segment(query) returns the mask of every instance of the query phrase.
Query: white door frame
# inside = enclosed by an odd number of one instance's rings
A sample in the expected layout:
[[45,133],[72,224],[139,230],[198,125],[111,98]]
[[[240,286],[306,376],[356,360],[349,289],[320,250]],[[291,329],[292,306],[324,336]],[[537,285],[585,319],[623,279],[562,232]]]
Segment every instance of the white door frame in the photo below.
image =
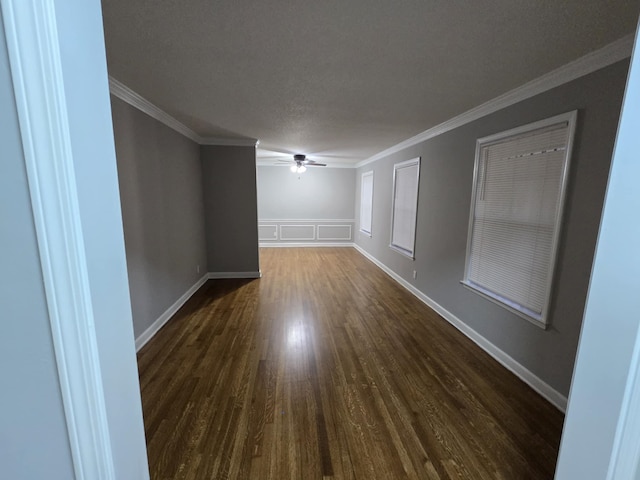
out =
[[76,479],[116,480],[96,334],[80,213],[71,142],[54,0],[0,0],[2,11],[25,160],[28,181],[58,374],[75,474]]

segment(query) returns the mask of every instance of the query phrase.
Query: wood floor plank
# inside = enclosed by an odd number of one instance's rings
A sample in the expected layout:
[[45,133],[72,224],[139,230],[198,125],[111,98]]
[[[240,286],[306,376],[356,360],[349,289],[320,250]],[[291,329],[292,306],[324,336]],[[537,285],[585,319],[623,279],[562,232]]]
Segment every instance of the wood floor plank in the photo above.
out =
[[353,249],[342,248],[261,249],[261,280],[213,280],[204,285],[139,353],[138,360],[151,479],[337,479],[522,480],[553,479],[563,420],[562,414],[473,343]]

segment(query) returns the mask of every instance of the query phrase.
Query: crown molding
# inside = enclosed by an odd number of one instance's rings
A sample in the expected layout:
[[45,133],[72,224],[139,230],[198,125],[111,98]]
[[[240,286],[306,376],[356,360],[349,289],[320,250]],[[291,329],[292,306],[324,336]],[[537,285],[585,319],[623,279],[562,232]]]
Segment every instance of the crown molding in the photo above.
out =
[[508,92],[484,103],[436,126],[378,153],[356,164],[354,167],[358,168],[381,159],[478,119],[502,109],[569,82],[613,64],[631,56],[634,40],[634,34],[629,34],[597,50],[592,52]]
[[198,143],[202,145],[227,146],[235,146],[256,147],[260,140],[253,138],[242,138],[220,137],[201,137]]
[[[289,168],[293,164],[293,160],[290,164],[284,163],[276,163],[272,160],[257,160],[255,165],[262,167],[285,167]],[[337,162],[330,162],[332,163],[327,163],[325,168],[335,168],[356,169],[356,163]],[[323,160],[323,163],[328,161]]]
[[122,83],[109,75],[109,85],[110,93],[132,106],[136,108],[195,142],[201,145],[240,146],[249,146],[254,147],[260,142],[256,139],[250,138],[206,137],[201,137],[195,132],[155,105]]
[[192,130],[129,88],[114,78],[109,75],[109,83],[110,93],[143,112],[197,143],[200,143],[200,137]]

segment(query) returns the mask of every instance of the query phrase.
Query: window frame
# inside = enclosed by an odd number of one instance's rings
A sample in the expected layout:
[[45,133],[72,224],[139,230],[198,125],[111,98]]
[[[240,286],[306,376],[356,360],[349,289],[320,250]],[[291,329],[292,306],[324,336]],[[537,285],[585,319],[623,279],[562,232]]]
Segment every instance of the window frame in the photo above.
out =
[[[461,284],[473,292],[499,305],[541,328],[546,329],[549,325],[548,317],[550,302],[554,286],[554,279],[557,266],[557,257],[566,200],[567,187],[573,148],[577,118],[577,110],[575,110],[478,139],[476,145],[471,201],[467,238],[464,275]],[[477,200],[480,164],[484,147],[503,142],[510,138],[562,123],[567,123],[567,138],[560,182],[560,186],[554,221],[549,265],[545,278],[545,287],[544,304],[539,318],[509,303],[507,299],[485,289],[469,280],[473,234],[473,230]]]
[[[372,237],[373,223],[373,210],[374,188],[374,170],[370,170],[361,174],[360,191],[360,202],[359,231],[365,235]],[[364,189],[363,189],[365,177],[371,177],[371,189],[370,202],[369,223],[369,230],[365,230],[362,225],[362,219],[363,209],[362,211]]]
[[[415,241],[417,230],[417,220],[419,193],[421,157],[417,157],[415,158],[394,164],[393,169],[392,199],[391,206],[390,242],[389,247],[393,250],[412,259],[415,259]],[[394,244],[394,229],[396,208],[397,175],[397,171],[403,168],[415,166],[417,166],[416,179],[416,185],[415,204],[413,222],[413,245],[411,250],[409,250],[400,245]]]

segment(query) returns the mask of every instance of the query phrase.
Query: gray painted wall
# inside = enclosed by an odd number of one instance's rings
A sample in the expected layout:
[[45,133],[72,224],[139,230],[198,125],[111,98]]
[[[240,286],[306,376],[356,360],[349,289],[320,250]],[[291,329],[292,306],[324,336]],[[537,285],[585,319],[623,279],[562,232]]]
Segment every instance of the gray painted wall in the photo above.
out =
[[208,146],[201,146],[202,172],[202,183],[204,191],[206,238],[207,245],[208,271],[215,273],[250,272],[258,273],[259,269],[255,151],[254,147]]
[[[623,61],[507,108],[358,169],[356,199],[356,216],[359,212],[359,179],[361,173],[374,169],[373,237],[356,234],[357,244],[563,395],[568,393],[580,329],[605,189],[628,65]],[[463,277],[476,139],[574,109],[579,112],[555,282],[550,313],[551,326],[545,331],[463,287],[460,283]],[[422,157],[420,177],[415,262],[389,249],[391,209],[392,164],[418,156]],[[412,271],[417,269],[417,280],[412,279]]]
[[349,244],[353,241],[354,221],[354,198],[355,170],[351,168],[310,167],[304,174],[293,174],[288,167],[274,166],[259,166],[257,170],[258,192],[259,238],[261,245],[267,246],[271,243],[284,244]]
[[7,54],[2,16],[0,11],[0,117],[0,142],[2,153],[0,164],[0,218],[2,247],[0,251],[0,304],[2,308],[3,328],[0,337],[0,374],[2,381],[0,420],[0,462],[3,478],[28,479],[74,479],[73,468],[57,371],[31,207],[20,135]]
[[130,290],[135,334],[137,338],[206,273],[206,253],[200,155],[199,145],[118,98],[111,96],[112,110]]
[[259,219],[354,219],[354,193],[355,169],[320,167],[309,167],[305,173],[299,175],[291,172],[289,168],[276,166],[257,166],[258,214]]

